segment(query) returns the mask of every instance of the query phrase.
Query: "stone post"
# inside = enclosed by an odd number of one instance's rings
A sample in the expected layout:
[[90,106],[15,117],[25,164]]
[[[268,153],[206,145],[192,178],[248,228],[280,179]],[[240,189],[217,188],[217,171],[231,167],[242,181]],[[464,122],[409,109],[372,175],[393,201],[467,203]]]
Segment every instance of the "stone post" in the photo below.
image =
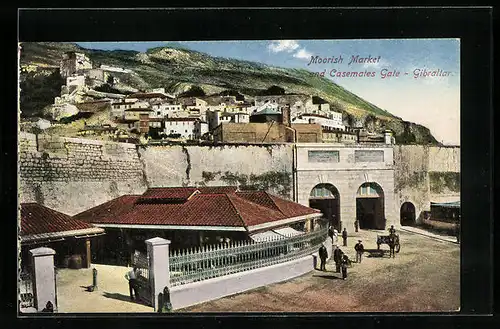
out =
[[53,304],[55,312],[57,310],[56,299],[56,293],[54,263],[55,250],[48,248],[42,247],[30,250],[30,253],[32,257],[33,271],[33,284],[35,303],[35,308],[39,311],[43,310],[49,301]]
[[169,249],[170,241],[159,237],[157,237],[146,240],[148,257],[149,259],[149,278],[152,296],[151,300],[155,311],[156,312],[160,306],[159,304],[158,297],[160,292],[162,293],[165,287],[170,287],[169,257]]
[[90,239],[86,239],[85,241],[86,257],[86,268],[90,268],[91,264],[91,250]]

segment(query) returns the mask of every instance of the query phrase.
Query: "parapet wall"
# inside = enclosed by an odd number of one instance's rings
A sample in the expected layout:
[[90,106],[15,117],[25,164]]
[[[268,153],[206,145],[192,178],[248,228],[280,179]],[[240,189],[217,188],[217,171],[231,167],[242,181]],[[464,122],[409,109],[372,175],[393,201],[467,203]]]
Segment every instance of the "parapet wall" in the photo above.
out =
[[135,145],[123,143],[115,143],[73,138],[68,138],[40,135],[37,143],[37,137],[32,134],[22,133],[19,137],[20,202],[38,202],[57,210],[72,215],[126,193],[143,193],[146,188],[146,182],[144,178],[143,166],[139,158]]
[[460,147],[443,147],[412,145],[394,145],[394,160],[395,192],[399,199],[399,209],[404,202],[410,202],[415,206],[417,221],[422,221],[423,211],[430,211],[430,202],[440,201],[444,201],[448,198],[455,199],[460,197]]

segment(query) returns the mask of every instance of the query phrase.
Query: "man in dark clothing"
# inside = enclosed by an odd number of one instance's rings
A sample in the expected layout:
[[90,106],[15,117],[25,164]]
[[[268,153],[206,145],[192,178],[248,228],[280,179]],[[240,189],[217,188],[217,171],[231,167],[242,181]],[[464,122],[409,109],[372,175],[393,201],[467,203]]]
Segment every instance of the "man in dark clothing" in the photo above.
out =
[[319,256],[321,261],[320,268],[321,271],[326,271],[326,260],[328,257],[328,253],[326,247],[323,245],[322,244],[319,250]]
[[333,255],[334,261],[336,265],[336,272],[338,273],[340,272],[340,268],[342,259],[343,252],[336,246],[335,251],[334,249]]
[[342,269],[342,278],[344,281],[347,277],[347,271],[348,259],[347,255],[344,254],[342,257],[342,261],[341,265]]
[[[455,233],[457,241],[457,243],[460,243],[460,222],[457,222],[455,225]],[[460,221],[460,218],[459,219]]]
[[332,240],[332,245],[333,243],[334,233],[333,228],[330,224],[328,231],[328,235]]
[[356,219],[354,223],[355,228],[355,232],[358,232],[359,228],[359,221]]
[[390,229],[389,230],[390,235],[395,235],[396,231],[394,227],[394,225],[391,225]]
[[343,231],[342,230],[343,246],[347,246],[347,232],[345,227]]
[[358,240],[358,242],[355,246],[356,256],[356,261],[357,263],[361,263],[362,257],[362,255],[364,251],[364,247],[361,240]]

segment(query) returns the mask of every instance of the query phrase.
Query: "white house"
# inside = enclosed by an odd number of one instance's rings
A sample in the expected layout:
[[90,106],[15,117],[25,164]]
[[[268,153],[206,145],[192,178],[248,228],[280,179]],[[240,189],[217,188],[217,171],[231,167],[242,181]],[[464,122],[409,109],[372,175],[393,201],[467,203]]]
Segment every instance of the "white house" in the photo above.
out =
[[[166,135],[175,134],[180,134],[180,137],[187,139],[197,139],[201,132],[201,128],[196,123],[201,121],[196,118],[191,118],[187,117],[185,118],[169,118],[165,119],[164,124],[165,124],[164,128],[164,132]],[[208,126],[207,129],[208,132]]]
[[342,124],[342,114],[335,112],[331,112],[329,117],[321,115],[309,113],[301,115],[292,119],[292,123],[300,123],[319,124],[325,129],[336,129],[345,130],[345,125]]
[[110,115],[111,119],[117,120],[121,120],[124,119],[125,113],[126,110],[135,109],[147,109],[150,107],[148,102],[139,101],[136,99],[126,99],[116,102],[111,103],[111,110]]

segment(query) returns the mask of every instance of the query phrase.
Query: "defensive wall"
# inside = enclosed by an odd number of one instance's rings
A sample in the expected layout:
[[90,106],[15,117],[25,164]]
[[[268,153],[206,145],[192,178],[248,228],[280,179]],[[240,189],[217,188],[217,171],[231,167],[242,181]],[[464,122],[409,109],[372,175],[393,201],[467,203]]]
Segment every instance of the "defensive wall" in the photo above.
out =
[[[320,163],[312,164],[307,161],[307,151],[312,145],[303,144],[247,145],[242,144],[210,146],[137,146],[132,144],[50,136],[21,133],[19,137],[19,184],[20,202],[37,202],[70,215],[75,214],[124,194],[142,194],[148,187],[163,186],[186,186],[243,185],[263,189],[308,205],[308,196],[314,186],[320,183],[331,183],[339,190],[341,201],[341,218],[354,220],[356,189],[364,182],[375,182],[383,188],[385,201],[386,217],[397,225],[399,218],[399,210],[404,202],[411,202],[415,207],[417,219],[422,216],[422,212],[430,210],[430,202],[444,202],[449,199],[458,198],[460,194],[460,149],[456,147],[434,147],[411,145],[372,145],[363,146],[355,145],[314,144],[317,150],[339,150],[341,162],[330,164]],[[384,151],[384,160],[380,162],[356,164],[353,160],[356,149]]]

